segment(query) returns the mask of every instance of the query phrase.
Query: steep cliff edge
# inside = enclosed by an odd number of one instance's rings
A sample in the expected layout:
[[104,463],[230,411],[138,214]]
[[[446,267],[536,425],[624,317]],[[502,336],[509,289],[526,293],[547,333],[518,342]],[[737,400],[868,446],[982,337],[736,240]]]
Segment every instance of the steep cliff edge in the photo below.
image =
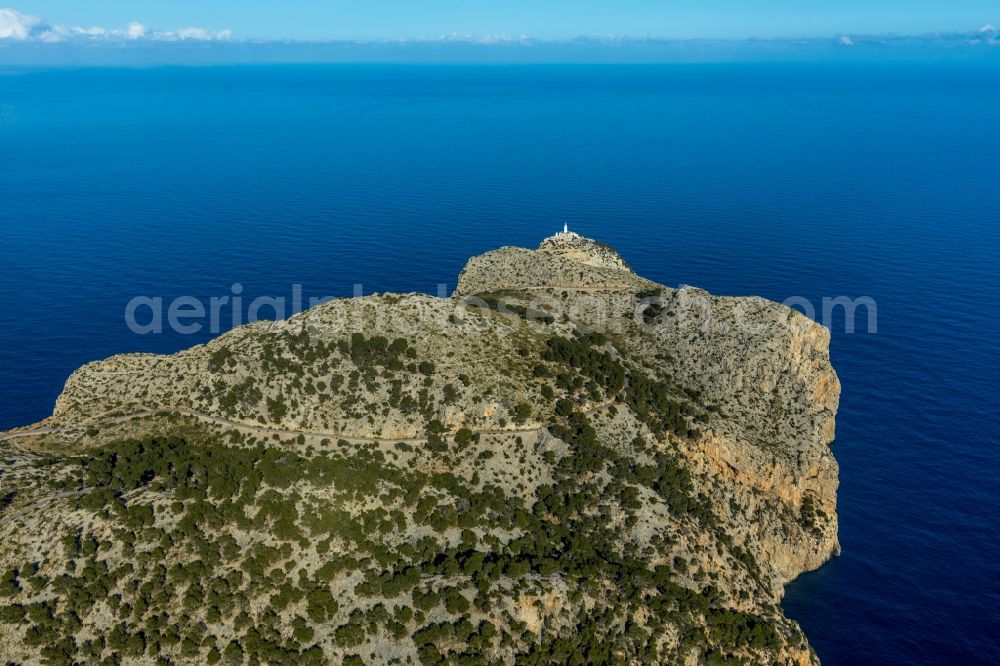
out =
[[0,598],[0,656],[28,661],[42,645],[45,660],[209,661],[307,663],[482,660],[512,662],[807,663],[816,661],[798,627],[779,610],[783,584],[837,553],[837,465],[830,451],[839,392],[824,328],[786,307],[758,298],[716,297],[694,288],[671,289],[637,276],[616,250],[576,234],[556,234],[535,249],[505,248],[469,259],[452,298],[391,294],[328,302],[282,322],[259,322],[171,356],[125,355],[86,365],[71,375],[49,420],[2,436],[0,533],[10,546],[0,557],[7,598]]
[[829,331],[804,315],[779,304],[756,297],[716,297],[696,288],[671,289],[636,276],[612,248],[574,234],[559,234],[544,241],[537,252],[508,247],[471,259],[461,275],[455,295],[466,298],[491,293],[518,295],[550,311],[623,340],[635,360],[658,375],[670,378],[695,397],[714,416],[702,426],[703,438],[682,444],[687,458],[701,473],[730,481],[723,494],[742,493],[746,516],[753,516],[767,501],[783,517],[779,522],[746,520],[739,528],[753,531],[782,584],[820,565],[838,551],[836,509],[838,467],[829,447],[832,442],[841,386],[829,360]]

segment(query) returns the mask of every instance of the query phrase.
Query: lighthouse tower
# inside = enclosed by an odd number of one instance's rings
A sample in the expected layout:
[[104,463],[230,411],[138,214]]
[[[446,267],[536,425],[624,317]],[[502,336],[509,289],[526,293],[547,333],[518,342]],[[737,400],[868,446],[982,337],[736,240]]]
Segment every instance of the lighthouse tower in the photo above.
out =
[[567,222],[566,224],[565,222],[562,231],[555,234],[555,238],[566,239],[575,238],[580,236],[574,232],[569,231]]

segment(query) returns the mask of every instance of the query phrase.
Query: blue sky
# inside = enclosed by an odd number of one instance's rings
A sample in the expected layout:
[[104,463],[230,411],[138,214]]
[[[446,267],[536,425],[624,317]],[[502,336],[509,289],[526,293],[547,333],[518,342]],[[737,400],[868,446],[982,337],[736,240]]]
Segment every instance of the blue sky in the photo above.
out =
[[174,31],[193,26],[217,33],[229,29],[233,39],[301,40],[434,38],[452,34],[466,36],[505,35],[515,37],[521,35],[543,39],[563,39],[580,35],[605,34],[677,38],[815,37],[842,34],[915,33],[969,31],[989,22],[1000,23],[999,0],[534,0],[299,0],[282,2],[251,0],[91,0],[41,0],[0,2],[0,7],[8,7],[22,14],[39,17],[53,25],[122,29],[133,20],[155,30]]

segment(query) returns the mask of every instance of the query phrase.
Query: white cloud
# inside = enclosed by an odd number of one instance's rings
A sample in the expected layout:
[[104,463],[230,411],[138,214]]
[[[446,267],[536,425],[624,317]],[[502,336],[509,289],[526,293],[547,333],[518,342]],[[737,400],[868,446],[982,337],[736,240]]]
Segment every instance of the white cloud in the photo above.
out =
[[22,14],[12,9],[0,9],[0,39],[26,40],[39,35],[45,30],[45,23],[40,17]]
[[420,38],[412,40],[397,40],[404,43],[412,41],[419,43],[432,42],[441,42],[470,44],[493,45],[503,45],[519,43],[525,44],[536,41],[526,35],[522,34],[516,37],[504,33],[486,34],[481,35],[469,33],[462,34],[456,32],[452,32],[435,37],[427,38]]
[[843,46],[855,46],[855,43],[851,37],[846,35],[841,35],[838,39],[839,44]]
[[174,33],[159,33],[163,35],[173,35],[176,39],[183,40],[211,41],[224,40],[228,40],[231,36],[232,32],[228,30],[218,31],[210,31],[203,28],[192,27],[188,27],[179,30]]
[[110,32],[102,27],[97,26],[88,28],[80,27],[74,27],[70,29],[72,33],[84,37],[97,38],[109,36]]
[[126,25],[126,34],[129,39],[140,39],[146,36],[148,30],[146,26],[139,22],[133,21]]
[[189,27],[173,31],[156,31],[147,33],[145,39],[156,41],[166,41],[170,42],[183,41],[226,41],[230,39],[232,35],[231,30],[212,31],[201,28]]
[[229,40],[233,34],[229,30],[213,31],[197,27],[189,27],[178,30],[151,31],[142,23],[135,21],[129,23],[122,29],[110,29],[100,26],[84,27],[78,26],[50,25],[41,17],[23,14],[11,8],[0,8],[0,40],[52,42],[110,40],[185,41],[218,41]]

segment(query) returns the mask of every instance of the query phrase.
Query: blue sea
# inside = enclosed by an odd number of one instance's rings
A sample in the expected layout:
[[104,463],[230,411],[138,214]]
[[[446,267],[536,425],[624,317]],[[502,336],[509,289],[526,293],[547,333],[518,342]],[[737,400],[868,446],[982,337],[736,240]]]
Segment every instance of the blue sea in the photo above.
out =
[[801,623],[825,664],[994,664],[1000,661],[1000,418],[998,346],[1000,255],[1000,69],[978,64],[786,64],[636,66],[253,66],[192,68],[0,70],[0,429],[33,422],[48,415],[67,375],[82,363],[120,352],[171,352],[212,338],[210,331],[137,335],[126,326],[124,312],[130,299],[229,296],[286,296],[299,284],[305,297],[451,289],[467,257],[503,245],[533,246],[563,225],[616,246],[640,273],[669,285],[692,284],[720,294],[755,294],[821,311],[823,297],[872,298],[877,304],[877,332],[861,317],[849,334],[842,314],[833,318],[832,358],[844,386],[834,451],[841,465],[841,556],[788,586],[785,609]]

